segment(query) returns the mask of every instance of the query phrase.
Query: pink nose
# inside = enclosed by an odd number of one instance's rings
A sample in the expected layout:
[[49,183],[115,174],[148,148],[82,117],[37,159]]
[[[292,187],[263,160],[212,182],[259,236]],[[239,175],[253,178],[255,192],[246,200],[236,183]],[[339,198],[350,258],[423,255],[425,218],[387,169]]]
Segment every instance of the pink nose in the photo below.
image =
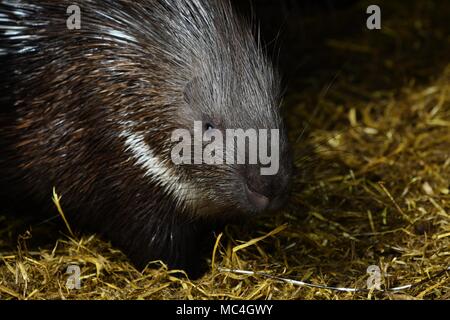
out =
[[264,210],[268,207],[269,203],[269,198],[261,194],[250,189],[248,185],[246,185],[245,188],[248,200],[256,209],[260,210]]

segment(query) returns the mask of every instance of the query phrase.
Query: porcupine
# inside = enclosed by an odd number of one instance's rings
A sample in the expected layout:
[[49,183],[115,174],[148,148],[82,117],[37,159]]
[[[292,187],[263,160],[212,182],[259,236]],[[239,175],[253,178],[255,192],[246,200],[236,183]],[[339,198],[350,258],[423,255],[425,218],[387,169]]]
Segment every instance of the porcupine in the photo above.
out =
[[[253,33],[250,25],[236,14],[227,0],[80,0],[76,2],[81,11],[79,29],[67,29],[68,9],[72,1],[0,0],[1,109],[0,114],[0,177],[3,193],[46,211],[50,210],[53,187],[62,195],[62,204],[70,225],[81,231],[98,233],[122,249],[137,266],[142,267],[152,260],[162,260],[173,268],[181,268],[194,273],[200,268],[201,247],[211,233],[229,220],[280,207],[286,196],[292,169],[285,129],[280,114],[280,82],[277,73]],[[181,128],[192,130],[194,121],[202,121],[204,131],[215,129],[222,131],[231,128],[279,129],[280,167],[276,175],[261,175],[259,164],[187,165],[173,165],[170,156],[172,131]]]

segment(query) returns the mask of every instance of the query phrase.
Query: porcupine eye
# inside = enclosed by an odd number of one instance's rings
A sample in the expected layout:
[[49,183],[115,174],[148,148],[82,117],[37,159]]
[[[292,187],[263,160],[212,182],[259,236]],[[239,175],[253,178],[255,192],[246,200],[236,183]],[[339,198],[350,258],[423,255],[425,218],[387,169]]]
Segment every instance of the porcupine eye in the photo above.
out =
[[205,126],[205,131],[206,131],[214,129],[214,126],[210,123],[206,123]]

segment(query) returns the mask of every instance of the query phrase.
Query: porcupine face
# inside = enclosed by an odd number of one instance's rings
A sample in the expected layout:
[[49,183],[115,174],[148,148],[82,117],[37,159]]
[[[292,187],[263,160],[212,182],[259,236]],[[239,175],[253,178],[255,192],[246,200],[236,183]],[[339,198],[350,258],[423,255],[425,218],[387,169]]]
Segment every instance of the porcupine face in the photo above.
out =
[[[228,212],[229,213],[256,212],[278,208],[282,203],[287,190],[290,174],[290,157],[287,147],[284,129],[278,112],[277,89],[275,82],[271,82],[273,75],[266,63],[254,65],[258,58],[245,63],[235,62],[230,59],[222,58],[222,63],[205,67],[202,74],[188,85],[185,92],[186,105],[181,117],[185,121],[185,125],[190,124],[191,142],[203,146],[197,150],[195,145],[191,150],[191,162],[178,169],[187,171],[194,185],[197,212],[201,214]],[[269,166],[261,164],[260,153],[272,155],[270,164],[273,170],[264,175],[262,169]],[[269,150],[262,150],[264,140]],[[267,133],[267,141],[265,136],[259,134],[264,131]],[[258,52],[251,52],[253,58]]]

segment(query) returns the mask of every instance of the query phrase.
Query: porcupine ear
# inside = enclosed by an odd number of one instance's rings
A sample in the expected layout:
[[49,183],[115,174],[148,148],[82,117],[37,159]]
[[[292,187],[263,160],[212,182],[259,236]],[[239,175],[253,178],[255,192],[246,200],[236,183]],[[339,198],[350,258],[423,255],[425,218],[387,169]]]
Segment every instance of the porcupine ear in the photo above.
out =
[[200,76],[196,76],[187,82],[184,88],[183,94],[184,100],[187,104],[191,105],[194,104],[197,98],[200,84]]

